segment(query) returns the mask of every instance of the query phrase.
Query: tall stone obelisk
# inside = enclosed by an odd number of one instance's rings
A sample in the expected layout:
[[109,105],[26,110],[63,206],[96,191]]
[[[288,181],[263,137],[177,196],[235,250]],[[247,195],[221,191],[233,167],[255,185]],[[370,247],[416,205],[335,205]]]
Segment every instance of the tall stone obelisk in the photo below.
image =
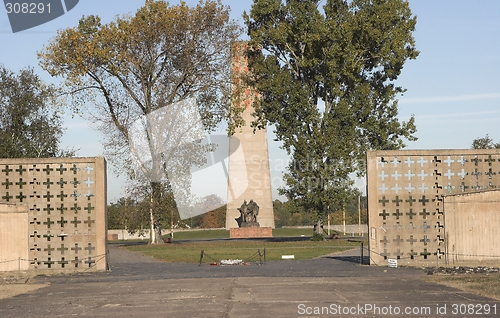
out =
[[253,104],[256,98],[259,98],[258,92],[249,87],[243,87],[241,77],[248,74],[248,62],[245,52],[248,48],[247,42],[236,42],[232,48],[232,75],[234,83],[233,92],[238,94],[238,98],[232,100],[237,100],[238,105],[231,105],[235,107],[240,107],[244,108],[242,116],[246,124],[241,129],[237,129],[235,134],[230,139],[228,169],[228,200],[226,218],[226,229],[237,228],[238,224],[235,219],[241,216],[238,209],[243,203],[252,200],[258,204],[260,209],[257,220],[261,227],[275,227],[274,222],[268,150],[267,133],[265,129],[254,131],[250,123],[255,119],[251,115],[254,111]]

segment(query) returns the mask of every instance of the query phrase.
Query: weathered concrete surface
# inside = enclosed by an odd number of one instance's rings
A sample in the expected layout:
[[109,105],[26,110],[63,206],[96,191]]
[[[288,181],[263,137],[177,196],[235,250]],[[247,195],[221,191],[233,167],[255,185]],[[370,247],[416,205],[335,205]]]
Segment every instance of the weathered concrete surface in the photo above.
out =
[[[110,253],[112,272],[37,278],[35,282],[51,282],[49,287],[0,301],[0,317],[146,317],[152,315],[159,317],[286,317],[307,316],[306,311],[327,308],[332,316],[347,317],[384,317],[388,314],[363,311],[350,315],[334,314],[334,310],[345,306],[351,308],[368,305],[376,306],[382,311],[390,308],[431,310],[427,313],[416,315],[392,315],[396,317],[410,316],[421,317],[460,317],[452,312],[452,304],[496,304],[499,310],[500,304],[493,300],[439,285],[424,282],[419,279],[424,271],[408,268],[387,268],[359,265],[359,258],[354,255],[335,256],[307,261],[287,261],[269,262],[265,265],[235,266],[218,266],[163,263],[112,247]],[[436,308],[446,306],[446,315],[437,315]],[[481,317],[494,317],[494,314],[486,315]]]

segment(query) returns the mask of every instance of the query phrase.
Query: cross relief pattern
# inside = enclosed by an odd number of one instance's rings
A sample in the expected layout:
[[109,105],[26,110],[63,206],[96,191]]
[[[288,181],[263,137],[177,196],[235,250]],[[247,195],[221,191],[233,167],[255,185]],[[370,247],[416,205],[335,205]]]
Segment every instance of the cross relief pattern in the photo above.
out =
[[91,267],[96,261],[96,213],[95,208],[96,174],[94,163],[85,163],[31,164],[4,164],[0,162],[0,202],[29,205],[29,259],[31,268],[56,269],[67,269],[83,267]]
[[441,155],[377,157],[376,179],[378,208],[377,213],[379,224],[378,230],[381,236],[377,237],[380,255],[385,259],[390,258],[417,260],[427,259],[444,254],[444,238],[443,195],[491,189],[496,189],[500,184],[500,155]]

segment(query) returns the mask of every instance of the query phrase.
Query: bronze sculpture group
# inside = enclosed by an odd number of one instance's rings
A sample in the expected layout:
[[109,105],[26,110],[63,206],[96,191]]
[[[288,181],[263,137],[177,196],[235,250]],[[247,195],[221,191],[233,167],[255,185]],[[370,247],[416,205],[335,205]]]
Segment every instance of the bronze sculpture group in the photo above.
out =
[[258,222],[257,223],[257,218],[259,211],[259,207],[256,202],[254,202],[252,198],[247,204],[246,199],[239,209],[240,215],[241,216],[235,220],[238,222],[239,227],[241,227],[260,226]]

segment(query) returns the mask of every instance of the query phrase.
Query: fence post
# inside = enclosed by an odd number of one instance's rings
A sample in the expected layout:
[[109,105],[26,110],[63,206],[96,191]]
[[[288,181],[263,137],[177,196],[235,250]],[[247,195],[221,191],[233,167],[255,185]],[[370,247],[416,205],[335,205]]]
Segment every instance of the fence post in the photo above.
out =
[[266,262],[266,248],[264,248],[264,265]]
[[199,266],[201,266],[203,257],[204,255],[204,250],[201,250],[200,259]]
[[360,261],[360,265],[363,265],[364,251],[364,244],[365,243],[361,242],[361,246]]

